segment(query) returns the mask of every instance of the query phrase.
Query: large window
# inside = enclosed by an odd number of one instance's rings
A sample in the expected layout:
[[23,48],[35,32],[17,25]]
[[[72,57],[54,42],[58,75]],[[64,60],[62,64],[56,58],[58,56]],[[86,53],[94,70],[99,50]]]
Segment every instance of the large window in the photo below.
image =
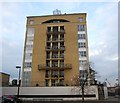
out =
[[85,31],[85,26],[83,25],[78,25],[78,31]]
[[85,42],[82,42],[78,43],[78,48],[86,48],[86,43]]

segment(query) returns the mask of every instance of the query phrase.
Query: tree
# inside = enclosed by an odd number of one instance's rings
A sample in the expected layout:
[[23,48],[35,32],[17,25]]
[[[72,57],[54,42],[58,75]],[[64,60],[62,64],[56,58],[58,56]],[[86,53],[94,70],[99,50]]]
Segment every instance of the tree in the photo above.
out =
[[73,76],[72,81],[72,85],[75,87],[71,90],[76,94],[77,93],[78,94],[79,92],[79,95],[81,91],[82,95],[82,101],[84,101],[84,96],[85,88],[83,87],[87,86],[91,86],[89,85],[97,83],[95,81],[95,74],[96,74],[95,70],[93,70],[90,63],[85,63],[87,64],[82,65],[82,67],[83,65],[82,70],[80,70],[79,74],[75,76]]

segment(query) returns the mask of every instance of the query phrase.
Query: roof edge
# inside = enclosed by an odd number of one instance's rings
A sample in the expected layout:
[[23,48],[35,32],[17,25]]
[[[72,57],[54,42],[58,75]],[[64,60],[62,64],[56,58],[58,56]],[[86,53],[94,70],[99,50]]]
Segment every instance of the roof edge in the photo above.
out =
[[55,16],[59,16],[72,15],[87,15],[87,13],[78,13],[68,14],[64,13],[66,14],[53,15],[48,15],[36,16],[27,16],[27,18],[31,18],[38,17],[44,17]]

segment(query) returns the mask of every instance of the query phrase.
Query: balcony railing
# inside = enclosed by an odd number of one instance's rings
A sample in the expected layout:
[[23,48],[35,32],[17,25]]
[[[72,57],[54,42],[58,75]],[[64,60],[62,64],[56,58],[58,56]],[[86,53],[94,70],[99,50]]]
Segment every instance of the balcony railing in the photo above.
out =
[[57,47],[58,46],[54,46],[52,47],[48,46],[47,45],[46,50],[65,50],[65,46]]
[[59,55],[61,56],[55,55],[51,56],[47,56],[46,59],[58,59],[56,60],[60,59],[64,59],[64,55]]
[[58,30],[51,31],[48,31],[47,29],[47,34],[52,34],[61,33],[65,33],[65,30],[56,31]]
[[48,68],[59,68],[68,69],[72,69],[72,64],[66,64],[59,66],[61,67],[56,66],[58,65],[54,66],[51,67],[44,64],[39,64],[38,66],[38,70],[44,70]]
[[64,40],[64,38],[58,38],[60,39],[56,38],[52,38],[54,39],[49,38],[49,40],[47,37],[47,42],[63,42]]
[[72,69],[72,64],[64,64],[59,66],[61,67],[59,68],[71,69]]

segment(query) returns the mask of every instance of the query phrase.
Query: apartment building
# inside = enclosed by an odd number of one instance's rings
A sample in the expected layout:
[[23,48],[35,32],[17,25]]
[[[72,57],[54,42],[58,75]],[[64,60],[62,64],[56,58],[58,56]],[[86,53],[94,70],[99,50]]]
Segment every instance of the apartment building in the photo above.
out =
[[83,65],[88,62],[88,45],[87,28],[86,13],[63,14],[62,14],[58,14],[41,16],[28,16],[27,18],[26,27],[26,31],[24,49],[23,63],[22,74],[22,86],[65,86],[72,85],[72,78],[77,75],[79,75],[79,70],[84,70]]

